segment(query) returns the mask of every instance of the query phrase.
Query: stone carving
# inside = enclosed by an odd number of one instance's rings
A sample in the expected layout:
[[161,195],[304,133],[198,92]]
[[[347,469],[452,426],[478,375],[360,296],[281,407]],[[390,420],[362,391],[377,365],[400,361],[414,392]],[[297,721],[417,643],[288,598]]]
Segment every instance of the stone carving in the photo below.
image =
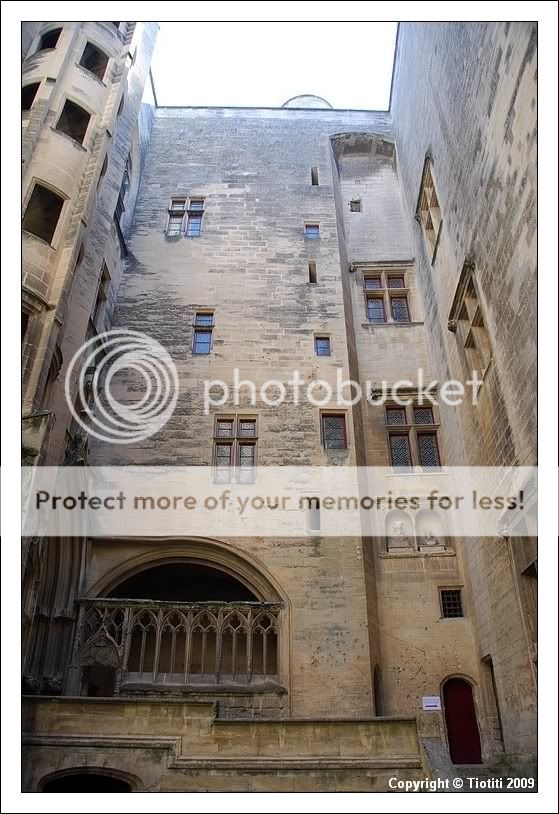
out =
[[118,668],[120,660],[118,652],[105,636],[100,636],[89,641],[83,649],[78,654],[77,661],[82,666],[94,664],[109,667]]
[[392,534],[388,537],[387,544],[389,549],[399,548],[399,549],[412,547],[409,536],[404,532],[404,521],[396,521],[392,523]]

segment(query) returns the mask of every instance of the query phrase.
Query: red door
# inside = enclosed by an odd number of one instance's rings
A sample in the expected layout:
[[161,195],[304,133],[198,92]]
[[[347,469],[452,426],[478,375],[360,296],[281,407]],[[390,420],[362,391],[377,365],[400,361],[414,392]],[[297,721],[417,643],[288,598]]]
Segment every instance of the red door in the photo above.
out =
[[464,680],[459,678],[453,678],[445,682],[443,689],[445,719],[451,759],[454,764],[482,764],[481,747],[471,684]]

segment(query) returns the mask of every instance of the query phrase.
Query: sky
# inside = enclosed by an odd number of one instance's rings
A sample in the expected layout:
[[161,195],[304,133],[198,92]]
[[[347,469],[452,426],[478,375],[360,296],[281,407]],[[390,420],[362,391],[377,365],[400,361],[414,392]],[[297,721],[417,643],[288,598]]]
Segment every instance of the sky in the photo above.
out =
[[152,64],[152,72],[159,105],[279,107],[291,97],[302,94],[321,95],[335,108],[384,110],[388,108],[397,24],[384,22],[213,22],[161,22]]

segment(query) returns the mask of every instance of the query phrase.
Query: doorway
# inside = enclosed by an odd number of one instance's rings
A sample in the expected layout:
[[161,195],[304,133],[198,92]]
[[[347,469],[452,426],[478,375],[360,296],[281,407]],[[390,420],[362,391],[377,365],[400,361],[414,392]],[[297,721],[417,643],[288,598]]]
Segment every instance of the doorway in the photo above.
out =
[[454,764],[482,764],[480,738],[475,709],[472,687],[470,683],[460,678],[450,678],[444,683],[443,692],[445,722],[451,759]]

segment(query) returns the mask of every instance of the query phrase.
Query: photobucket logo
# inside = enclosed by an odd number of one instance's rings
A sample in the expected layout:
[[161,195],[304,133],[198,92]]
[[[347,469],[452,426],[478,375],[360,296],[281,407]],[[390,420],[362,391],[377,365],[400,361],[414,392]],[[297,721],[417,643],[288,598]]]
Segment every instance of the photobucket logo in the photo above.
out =
[[[65,378],[65,396],[73,417],[86,432],[102,441],[118,444],[132,444],[150,437],[164,426],[173,414],[179,394],[179,379],[176,367],[169,353],[160,343],[147,335],[137,331],[116,329],[97,335],[82,345],[71,360]],[[138,398],[125,401],[117,399],[115,394],[117,377],[130,385],[123,392],[133,391]],[[72,399],[71,383],[78,367],[78,399]]]
[[218,379],[204,381],[204,411],[207,416],[212,408],[228,405],[238,407],[247,401],[254,407],[259,401],[266,406],[277,407],[286,402],[296,406],[303,402],[318,407],[352,407],[364,397],[375,405],[394,404],[400,406],[430,404],[436,406],[440,403],[455,407],[464,401],[467,386],[471,388],[471,402],[476,405],[482,380],[475,371],[465,385],[457,380],[450,380],[440,383],[436,380],[426,381],[423,369],[418,368],[416,381],[405,379],[390,383],[383,381],[377,384],[367,381],[362,385],[354,380],[344,379],[342,371],[337,368],[335,385],[323,379],[304,379],[296,369],[289,380],[270,379],[258,386],[254,381],[240,378],[239,368],[234,368],[232,385]]

